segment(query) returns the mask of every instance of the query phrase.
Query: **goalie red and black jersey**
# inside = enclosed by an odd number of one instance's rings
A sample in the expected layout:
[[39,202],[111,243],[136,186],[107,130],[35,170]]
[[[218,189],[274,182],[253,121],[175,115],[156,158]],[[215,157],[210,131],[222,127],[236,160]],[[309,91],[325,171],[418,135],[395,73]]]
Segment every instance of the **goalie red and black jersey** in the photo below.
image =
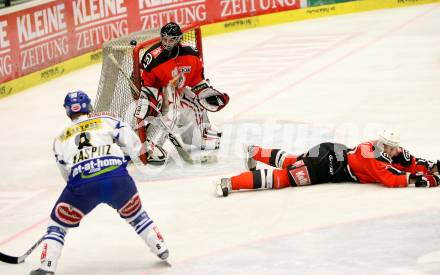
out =
[[185,86],[193,87],[204,79],[203,72],[203,65],[197,51],[189,45],[182,43],[175,47],[171,53],[165,51],[159,42],[155,44],[144,54],[142,59],[141,74],[142,85],[160,89],[167,86],[172,81],[176,81],[175,85],[180,92]]

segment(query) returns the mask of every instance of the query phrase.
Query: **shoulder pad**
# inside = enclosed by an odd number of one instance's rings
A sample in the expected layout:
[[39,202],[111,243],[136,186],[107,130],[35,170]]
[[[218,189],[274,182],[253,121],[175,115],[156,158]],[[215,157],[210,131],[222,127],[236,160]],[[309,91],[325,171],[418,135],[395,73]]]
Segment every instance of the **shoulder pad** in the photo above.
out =
[[152,57],[157,58],[157,56],[158,56],[163,52],[163,48],[162,47],[158,47],[154,49],[150,52],[152,56]]
[[197,49],[190,44],[182,42],[180,44],[181,50],[181,54],[186,55],[194,55],[198,56],[199,54]]
[[163,49],[160,45],[160,43],[156,43],[145,52],[142,58],[141,65],[142,63],[142,66],[146,71],[148,67],[149,67],[153,60],[157,58],[163,51]]
[[148,49],[145,53],[144,56],[148,55],[149,53],[153,58],[157,58],[164,50],[161,46],[160,42],[158,42],[149,47]]
[[182,47],[194,49],[192,50],[196,51],[198,50],[194,47],[193,46],[192,44],[185,42],[181,42],[180,44]]

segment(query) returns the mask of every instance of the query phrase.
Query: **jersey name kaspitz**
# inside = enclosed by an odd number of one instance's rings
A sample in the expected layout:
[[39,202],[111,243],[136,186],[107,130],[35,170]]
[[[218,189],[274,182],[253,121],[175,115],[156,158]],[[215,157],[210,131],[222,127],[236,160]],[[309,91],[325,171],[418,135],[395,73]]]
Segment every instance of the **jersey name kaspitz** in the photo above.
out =
[[93,158],[99,157],[112,154],[111,153],[111,145],[104,145],[100,146],[95,146],[87,147],[79,151],[73,158],[73,164],[75,164],[79,162]]

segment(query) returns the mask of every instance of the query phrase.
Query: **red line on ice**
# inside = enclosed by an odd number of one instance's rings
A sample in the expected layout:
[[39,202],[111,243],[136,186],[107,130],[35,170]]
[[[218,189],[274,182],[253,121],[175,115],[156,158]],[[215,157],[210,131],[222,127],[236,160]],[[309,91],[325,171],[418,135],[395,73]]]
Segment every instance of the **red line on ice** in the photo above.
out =
[[1,246],[14,240],[23,235],[24,235],[29,232],[38,227],[42,224],[47,222],[48,220],[47,216],[46,218],[43,219],[37,222],[25,229],[17,233],[6,239],[0,241],[0,246]]

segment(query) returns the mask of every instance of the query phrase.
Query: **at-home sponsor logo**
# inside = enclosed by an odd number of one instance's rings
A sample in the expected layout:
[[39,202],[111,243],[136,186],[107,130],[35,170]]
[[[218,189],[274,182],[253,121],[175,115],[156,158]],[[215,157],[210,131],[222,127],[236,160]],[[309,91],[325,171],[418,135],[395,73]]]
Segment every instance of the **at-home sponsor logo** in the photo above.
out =
[[72,178],[76,177],[77,175],[82,174],[83,177],[93,176],[94,172],[99,174],[95,174],[98,175],[100,174],[97,172],[104,171],[105,171],[106,167],[108,171],[112,170],[107,168],[109,168],[115,169],[122,165],[123,163],[122,159],[115,157],[110,157],[108,158],[98,158],[83,162],[73,167],[71,173]]
[[149,29],[157,29],[171,21],[184,25],[196,22],[201,22],[205,20],[207,16],[206,11],[206,0],[139,0],[139,5],[142,24],[142,29],[146,30]]
[[38,9],[22,15],[16,16],[18,37],[21,59],[21,70],[24,71],[51,61],[69,53],[67,37],[67,29],[65,9],[65,5],[63,3],[46,8]]
[[298,0],[220,0],[221,10],[221,17],[227,17],[245,14],[271,10],[276,10],[282,8],[286,8],[299,7]]
[[130,0],[73,0],[72,3],[74,20],[76,35],[76,50],[82,50],[92,48],[96,48],[96,46],[100,46],[103,42],[128,34],[127,9],[126,3]]
[[8,24],[7,20],[2,20],[4,21],[0,21],[0,79],[10,75],[12,72],[12,68],[10,43],[7,32]]

